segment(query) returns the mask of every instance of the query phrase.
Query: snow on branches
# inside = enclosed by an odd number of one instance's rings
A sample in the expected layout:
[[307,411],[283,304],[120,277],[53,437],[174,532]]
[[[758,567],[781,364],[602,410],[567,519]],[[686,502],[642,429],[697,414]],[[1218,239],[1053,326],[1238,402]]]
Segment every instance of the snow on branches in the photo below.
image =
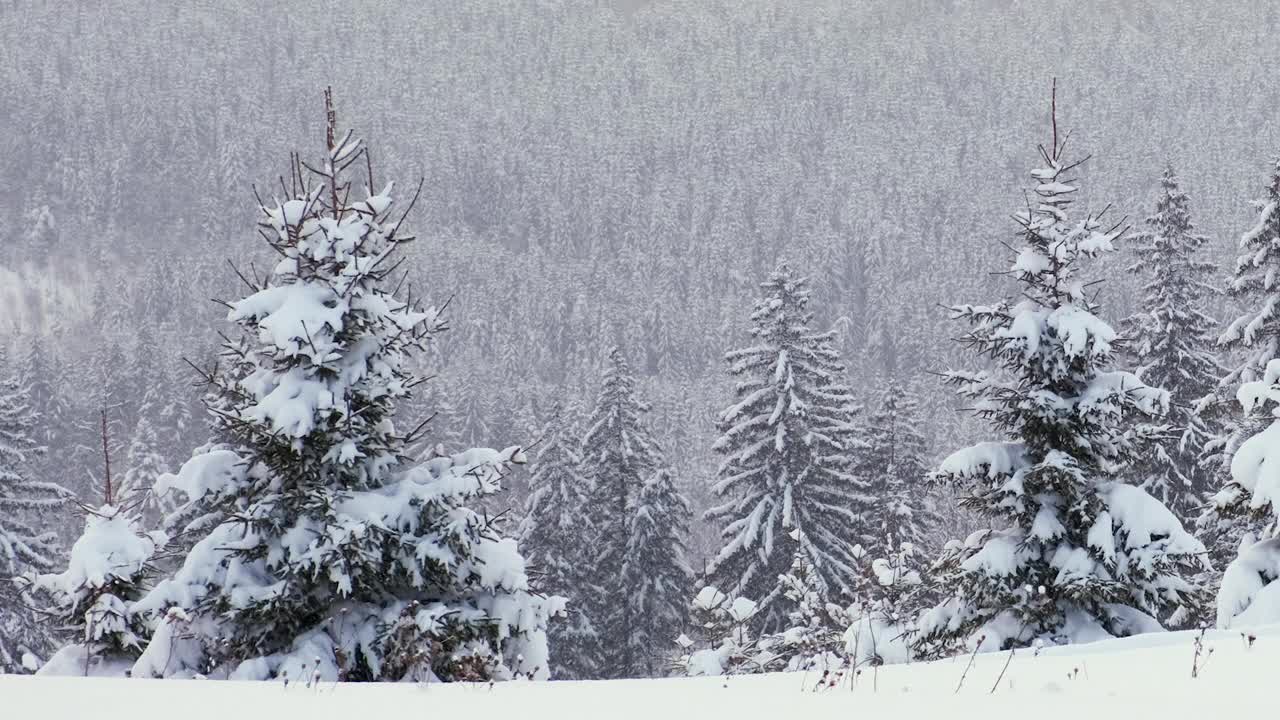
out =
[[957,305],[952,317],[970,324],[961,344],[996,363],[994,372],[947,372],[946,379],[1003,438],[958,451],[945,459],[933,478],[963,489],[962,505],[990,517],[1000,530],[984,530],[951,547],[935,569],[940,585],[951,590],[951,595],[921,618],[917,647],[924,655],[943,655],[961,644],[996,650],[1041,641],[1060,643],[1153,630],[1185,604],[1194,590],[1186,579],[1198,566],[1205,549],[1164,505],[1140,488],[1124,484],[1127,472],[1163,430],[1152,423],[1167,410],[1168,392],[1145,384],[1136,374],[1111,367],[1122,339],[1099,314],[1100,308],[1080,270],[1089,259],[1113,250],[1123,231],[1118,225],[1106,226],[1097,214],[1073,222],[1067,213],[1078,186],[1071,176],[1079,164],[1061,160],[1062,143],[1041,152],[1044,165],[1031,172],[1034,184],[1026,209],[1015,214],[1022,246],[1015,250],[1009,274],[1018,284],[1017,296],[990,306]]
[[1197,259],[1195,255],[1209,240],[1196,232],[1191,220],[1189,200],[1171,168],[1163,176],[1154,214],[1146,219],[1143,230],[1128,239],[1138,260],[1127,271],[1144,276],[1139,312],[1126,319],[1124,326],[1129,337],[1128,348],[1144,382],[1166,389],[1170,394],[1170,409],[1165,418],[1171,431],[1153,446],[1147,458],[1138,465],[1139,483],[1184,517],[1191,517],[1206,493],[1209,473],[1199,461],[1211,434],[1205,421],[1195,409],[1197,403],[1212,392],[1222,369],[1213,351],[1216,321],[1201,310],[1205,298],[1219,294],[1206,280],[1216,271],[1216,264]]
[[[409,465],[406,450],[420,432],[400,433],[392,422],[397,404],[420,382],[406,370],[407,359],[444,325],[439,311],[398,295],[396,250],[411,238],[401,231],[408,209],[396,211],[390,182],[377,189],[362,144],[349,133],[337,135],[330,110],[326,154],[317,168],[294,157],[287,197],[260,203],[260,230],[279,258],[266,280],[241,276],[252,292],[228,304],[228,319],[243,331],[221,350],[222,367],[203,372],[209,388],[206,401],[219,441],[156,484],[158,494],[174,489],[187,500],[176,512],[196,539],[182,566],[163,579],[136,605],[160,625],[134,671],[144,677],[216,673],[237,678],[303,677],[305,665],[319,676],[335,679],[473,679],[547,675],[546,620],[562,602],[531,593],[516,541],[503,537],[497,520],[471,508],[480,499],[500,491],[503,474],[526,458],[519,448],[470,450]],[[368,171],[364,193],[356,191],[346,171],[353,166]]]
[[31,671],[53,646],[48,624],[37,616],[36,604],[26,583],[16,582],[22,576],[53,571],[59,557],[58,537],[50,528],[49,521],[59,509],[66,507],[69,493],[56,483],[33,479],[28,473],[31,462],[44,451],[33,436],[39,414],[31,407],[28,389],[16,375],[8,375],[8,366],[4,353],[0,352],[0,383],[0,673]]
[[757,599],[760,630],[773,633],[785,627],[790,606],[779,580],[786,572],[799,544],[813,563],[817,586],[824,599],[835,600],[852,588],[856,562],[852,549],[868,534],[874,502],[869,483],[858,471],[859,454],[868,449],[857,427],[858,408],[841,380],[844,369],[833,346],[832,332],[812,332],[807,280],[783,265],[769,275],[751,316],[754,345],[726,354],[730,374],[736,378],[735,402],[723,412],[719,423],[722,435],[713,448],[723,456],[714,490],[723,502],[706,512],[706,519],[719,523],[724,544],[713,560],[710,580],[731,596]]
[[59,650],[41,670],[39,674],[121,676],[126,674],[150,639],[151,626],[144,614],[135,609],[134,604],[146,591],[148,583],[155,573],[155,555],[169,540],[162,531],[143,532],[135,507],[104,505],[88,512],[84,531],[72,547],[67,568],[59,574],[44,574],[35,579],[35,587],[49,592],[54,599],[54,612],[62,628],[71,632],[72,643]]

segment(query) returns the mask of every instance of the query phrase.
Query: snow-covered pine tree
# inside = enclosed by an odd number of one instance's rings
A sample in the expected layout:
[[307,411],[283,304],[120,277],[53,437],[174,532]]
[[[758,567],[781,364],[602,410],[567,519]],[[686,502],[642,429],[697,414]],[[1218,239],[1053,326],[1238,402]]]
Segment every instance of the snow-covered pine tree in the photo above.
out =
[[1230,478],[1212,499],[1206,534],[1226,558],[1233,546],[1239,553],[1225,569],[1217,601],[1217,616],[1220,627],[1275,621],[1280,617],[1276,603],[1268,600],[1280,591],[1280,539],[1274,466],[1280,460],[1273,451],[1280,434],[1274,403],[1280,400],[1276,387],[1280,384],[1280,319],[1274,311],[1280,295],[1273,280],[1280,265],[1280,160],[1276,162],[1266,196],[1258,204],[1260,217],[1238,242],[1240,251],[1227,292],[1246,309],[1219,337],[1219,346],[1240,352],[1240,361],[1225,375],[1222,384],[1226,392],[1238,384],[1236,395],[1244,411],[1224,424],[1224,432],[1218,440],[1222,462],[1230,471]]
[[869,553],[893,554],[903,541],[918,546],[925,542],[934,514],[927,506],[924,492],[928,473],[926,440],[920,428],[922,423],[918,400],[894,378],[886,383],[878,405],[867,421],[867,450],[860,470],[871,484],[871,491],[877,507],[870,530],[874,537]]
[[167,467],[176,467],[190,457],[193,444],[200,442],[204,438],[191,439],[192,435],[200,431],[204,423],[192,411],[198,396],[188,383],[176,382],[172,379],[174,373],[158,362],[156,370],[160,378],[156,385],[158,392],[148,411],[139,414],[150,419],[159,439],[157,447]]
[[1216,321],[1202,311],[1205,298],[1218,292],[1205,281],[1216,271],[1216,264],[1198,259],[1194,255],[1209,240],[1196,232],[1191,220],[1189,200],[1171,167],[1164,172],[1154,214],[1145,220],[1145,229],[1128,239],[1138,260],[1128,270],[1145,278],[1139,311],[1124,322],[1129,352],[1144,382],[1170,392],[1170,408],[1164,420],[1171,430],[1133,470],[1139,484],[1186,520],[1195,516],[1209,489],[1210,473],[1199,463],[1209,431],[1195,408],[1198,401],[1211,393],[1223,371],[1213,350]]
[[732,598],[709,584],[699,590],[692,603],[692,636],[681,634],[675,641],[682,651],[680,662],[688,676],[711,676],[758,673],[785,669],[785,660],[773,654],[767,647],[773,643],[772,638],[762,638],[752,628],[757,606],[753,601],[743,597]]
[[177,475],[162,475],[157,492],[173,487],[187,498],[177,512],[196,518],[184,531],[200,536],[179,568],[163,579],[135,607],[156,617],[157,632],[133,669],[136,677],[208,675],[252,679],[273,677],[345,679],[476,679],[547,675],[545,624],[561,600],[532,595],[515,540],[502,537],[495,520],[472,510],[469,503],[497,492],[507,466],[524,458],[518,447],[500,452],[481,448],[412,465],[404,456],[407,439],[393,424],[394,409],[416,383],[404,363],[444,326],[437,310],[400,299],[389,284],[397,248],[409,240],[401,225],[409,210],[393,211],[392,186],[357,193],[343,168],[367,168],[360,142],[336,133],[330,108],[325,158],[316,166],[292,162],[290,198],[260,203],[260,227],[279,259],[265,281],[244,278],[252,293],[229,305],[228,317],[243,333],[224,345],[222,369],[207,371],[207,406],[220,442],[185,463]]
[[624,567],[628,557],[633,517],[642,488],[647,480],[664,465],[659,448],[644,421],[649,406],[637,397],[634,378],[621,350],[616,347],[611,350],[602,386],[582,441],[583,472],[591,484],[589,506],[591,526],[594,530],[591,587],[593,601],[588,610],[598,632],[602,649],[602,677],[637,677],[644,669],[644,659],[636,654],[632,639],[639,630],[631,588],[626,585]]
[[755,618],[761,632],[774,633],[785,628],[791,608],[779,579],[792,564],[798,542],[810,557],[824,602],[840,600],[851,588],[856,565],[853,550],[874,525],[869,484],[855,469],[867,445],[858,438],[857,409],[846,387],[839,383],[844,371],[834,347],[832,332],[812,332],[807,281],[784,264],[768,276],[751,316],[753,346],[726,354],[730,375],[738,379],[735,389],[736,402],[723,413],[718,423],[722,436],[712,447],[723,456],[714,490],[723,503],[707,511],[705,518],[719,524],[725,544],[711,563],[710,582],[731,596],[749,598],[759,604]]
[[822,672],[820,684],[836,677],[846,667],[845,634],[851,620],[842,607],[825,601],[811,560],[797,536],[792,564],[778,581],[790,606],[785,627],[776,633],[760,635],[753,630],[753,619],[758,609],[757,603],[743,597],[732,598],[710,585],[702,587],[693,603],[691,632],[697,639],[682,634],[676,642],[685,651],[680,663],[688,675],[744,674],[790,670],[816,670]]
[[[1245,530],[1239,539],[1238,556],[1225,568],[1217,598],[1217,625],[1222,628],[1280,622],[1280,534],[1277,530],[1277,520],[1280,516],[1280,485],[1277,481],[1277,469],[1280,465],[1280,419],[1272,419],[1266,428],[1241,443],[1231,457],[1231,479],[1213,499],[1216,510],[1226,518],[1243,517],[1259,532]],[[1280,359],[1273,359],[1268,364],[1262,379],[1243,383],[1237,393],[1247,418],[1261,407],[1280,405]]]
[[550,670],[552,679],[588,679],[600,676],[601,667],[599,639],[590,617],[591,544],[595,535],[588,512],[589,483],[582,473],[578,444],[580,440],[576,408],[570,405],[555,410],[544,432],[538,455],[533,463],[525,516],[520,528],[520,546],[534,579],[534,586],[542,592],[568,598],[566,617],[553,621],[547,631],[551,651]]
[[[1222,377],[1216,403],[1205,401],[1206,413],[1218,420],[1218,435],[1206,443],[1205,456],[1211,469],[1231,474],[1234,455],[1244,442],[1267,429],[1272,421],[1272,414],[1263,402],[1247,405],[1244,414],[1235,414],[1237,391],[1245,384],[1265,380],[1265,372],[1269,362],[1280,355],[1280,318],[1273,312],[1280,295],[1272,280],[1280,262],[1280,160],[1276,159],[1265,197],[1256,202],[1259,215],[1254,224],[1239,240],[1239,251],[1226,292],[1245,310],[1227,326],[1218,339],[1219,347],[1236,355],[1236,360]],[[1262,507],[1252,507],[1247,495],[1233,492],[1230,480],[1225,492],[1215,496],[1207,524],[1221,524],[1236,532],[1263,536],[1269,534],[1266,527],[1269,517]]]
[[52,357],[41,332],[37,331],[30,334],[20,364],[19,376],[26,380],[28,393],[28,401],[31,406],[41,409],[41,426],[35,430],[34,440],[51,452],[60,445],[64,432],[57,424],[58,419],[65,418],[68,414],[65,392],[58,380],[58,358]]
[[133,433],[124,462],[125,466],[114,501],[117,506],[136,508],[151,526],[163,514],[173,510],[173,499],[170,495],[160,496],[154,490],[156,480],[167,471],[165,461],[159,451],[159,443],[152,419],[160,410],[153,404],[144,401],[143,408]]
[[952,315],[971,324],[961,343],[996,364],[996,371],[951,371],[945,377],[1004,438],[953,452],[935,473],[936,480],[964,489],[962,504],[991,518],[997,529],[975,531],[961,546],[953,545],[935,570],[934,582],[951,596],[922,616],[917,648],[926,655],[942,655],[962,644],[990,650],[1026,645],[1040,639],[1053,644],[1161,630],[1160,620],[1180,609],[1193,587],[1184,579],[1197,569],[1204,549],[1162,502],[1122,479],[1161,430],[1145,422],[1165,411],[1169,396],[1128,371],[1112,369],[1118,340],[1080,276],[1084,261],[1111,250],[1122,229],[1104,227],[1099,215],[1072,222],[1067,215],[1077,187],[1070,174],[1080,164],[1064,162],[1055,124],[1053,143],[1040,151],[1045,165],[1030,172],[1034,181],[1027,209],[1016,214],[1021,244],[1009,272],[1018,283],[1017,295],[991,306],[955,306]]
[[687,563],[685,542],[692,514],[687,500],[676,487],[670,470],[663,468],[654,473],[641,487],[630,520],[627,551],[622,570],[623,587],[628,588],[632,619],[631,654],[645,677],[663,675],[671,665],[671,644],[684,630],[688,620],[688,603],[694,587],[693,573]]
[[125,676],[130,670],[150,638],[150,626],[143,614],[134,611],[133,604],[143,596],[155,574],[154,557],[168,539],[161,531],[143,532],[136,506],[123,505],[124,498],[107,498],[107,503],[95,509],[89,509],[83,534],[72,546],[67,567],[62,573],[38,576],[35,586],[53,595],[53,613],[60,630],[69,633],[72,642],[59,650],[40,670],[40,674],[69,675]]
[[1230,368],[1223,380],[1224,386],[1262,380],[1269,362],[1280,355],[1280,317],[1272,311],[1280,295],[1272,280],[1280,261],[1280,159],[1277,159],[1265,197],[1255,203],[1260,213],[1255,223],[1239,240],[1239,253],[1227,293],[1247,309],[1226,327],[1217,343],[1224,349],[1241,351],[1242,358]]
[[880,544],[882,552],[879,556],[866,553],[861,556],[862,566],[854,602],[844,609],[843,615],[848,621],[844,635],[845,651],[851,663],[856,666],[910,662],[914,657],[911,647],[915,633],[915,620],[928,599],[921,574],[917,568],[916,549],[912,543],[904,542],[892,549],[887,541]]
[[459,364],[463,374],[457,387],[460,404],[455,413],[461,447],[471,447],[482,438],[491,437],[491,432],[489,419],[494,416],[492,405],[493,398],[485,392],[486,384],[481,378],[476,368],[478,364],[473,357],[464,357],[464,362]]
[[[33,479],[27,475],[28,465],[44,449],[33,440],[38,419],[37,412],[30,406],[26,387],[18,377],[6,375],[0,382],[0,673],[15,673],[33,670],[52,649],[48,624],[36,613],[37,603],[25,583],[18,582],[25,575],[52,571],[61,558],[52,520],[68,501],[69,493],[57,484]],[[4,352],[0,349],[0,372],[8,374],[9,366]]]
[[844,610],[836,604],[825,602],[812,562],[798,541],[791,566],[779,579],[784,595],[790,604],[787,627],[780,632],[762,639],[761,643],[771,655],[777,656],[776,665],[783,665],[790,670],[835,670],[843,665],[844,634],[849,622]]

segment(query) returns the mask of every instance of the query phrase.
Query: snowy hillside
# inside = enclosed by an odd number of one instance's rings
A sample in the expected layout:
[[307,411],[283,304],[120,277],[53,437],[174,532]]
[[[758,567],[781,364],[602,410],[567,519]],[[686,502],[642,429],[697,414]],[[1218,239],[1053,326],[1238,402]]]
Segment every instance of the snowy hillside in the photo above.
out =
[[1191,1],[1081,9],[1080,3],[631,0],[287,2],[264,24],[261,0],[0,3],[0,720],[155,716],[325,718],[556,716],[790,718],[1216,717],[1265,691],[1280,645],[1280,161],[1269,112],[1280,88],[1259,88],[1280,51],[1280,16]]
[[179,710],[184,720],[223,719],[233,712],[242,720],[253,718],[451,717],[596,718],[739,718],[905,718],[942,716],[948,718],[1214,718],[1261,708],[1270,698],[1269,682],[1280,659],[1280,625],[1258,630],[1252,647],[1238,631],[1210,631],[1205,635],[1197,679],[1192,679],[1196,632],[1168,633],[1048,650],[1035,657],[1031,651],[979,655],[965,676],[970,657],[906,666],[887,666],[861,675],[855,684],[814,691],[820,680],[815,674],[781,674],[711,678],[579,682],[471,684],[321,684],[318,689],[278,683],[86,679],[0,676],[0,696],[7,717],[60,718],[170,718]]

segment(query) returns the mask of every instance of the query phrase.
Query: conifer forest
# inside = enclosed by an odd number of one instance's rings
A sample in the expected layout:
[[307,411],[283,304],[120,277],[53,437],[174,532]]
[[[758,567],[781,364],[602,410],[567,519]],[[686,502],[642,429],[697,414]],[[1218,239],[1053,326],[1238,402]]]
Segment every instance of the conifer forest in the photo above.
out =
[[829,688],[887,666],[952,659],[966,672],[983,653],[1048,653],[1104,640],[1186,636],[1192,678],[1201,673],[1206,636],[1280,623],[1280,104],[1270,60],[1280,51],[1280,8],[1260,3],[1014,3],[1001,0],[627,0],[113,3],[0,2],[0,675],[239,680],[282,683],[563,681],[798,673]]

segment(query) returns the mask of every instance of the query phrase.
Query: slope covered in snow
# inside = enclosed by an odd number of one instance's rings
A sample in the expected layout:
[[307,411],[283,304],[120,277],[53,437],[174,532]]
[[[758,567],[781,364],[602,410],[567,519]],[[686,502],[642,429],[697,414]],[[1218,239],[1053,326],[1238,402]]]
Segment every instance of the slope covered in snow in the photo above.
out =
[[[778,718],[930,717],[963,718],[1163,718],[1208,718],[1265,709],[1271,702],[1270,681],[1280,657],[1280,625],[1252,631],[1256,639],[1251,645],[1248,631],[1208,631],[1204,636],[1203,649],[1196,662],[1196,631],[1164,633],[1047,650],[984,654],[973,658],[962,656],[931,663],[866,669],[854,682],[817,690],[822,679],[813,673],[711,678],[585,682],[510,682],[494,684],[321,684],[310,689],[300,683],[101,679],[0,676],[0,693],[7,716],[59,720],[63,718],[171,718],[177,712],[186,720],[223,719],[232,711],[242,718],[460,717],[589,718]],[[1198,678],[1191,678],[1193,663],[1198,666]]]

